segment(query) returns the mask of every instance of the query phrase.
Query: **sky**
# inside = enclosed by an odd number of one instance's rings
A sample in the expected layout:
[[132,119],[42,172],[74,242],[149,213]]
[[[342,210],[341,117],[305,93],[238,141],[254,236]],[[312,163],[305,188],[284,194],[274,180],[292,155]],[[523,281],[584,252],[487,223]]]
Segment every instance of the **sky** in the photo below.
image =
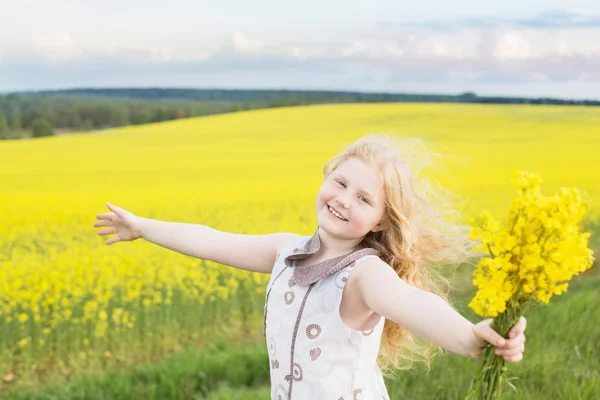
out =
[[600,1],[508,0],[492,3],[468,0],[403,2],[399,1],[307,0],[292,2],[266,0],[234,1],[172,0],[168,1],[142,0],[0,0],[0,92],[93,87],[172,87],[195,88],[333,90],[373,92],[458,94],[471,91],[483,96],[513,96],[600,100]]

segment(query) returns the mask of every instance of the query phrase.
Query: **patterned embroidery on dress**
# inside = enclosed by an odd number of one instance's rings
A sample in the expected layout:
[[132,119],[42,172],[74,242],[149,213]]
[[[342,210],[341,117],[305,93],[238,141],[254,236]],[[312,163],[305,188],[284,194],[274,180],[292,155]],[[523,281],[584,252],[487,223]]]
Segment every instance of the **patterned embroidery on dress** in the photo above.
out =
[[355,388],[355,383],[356,375],[353,375],[349,382],[348,383],[348,390],[352,392],[353,394],[353,399],[355,400],[360,399],[361,394],[364,390],[361,388]]
[[296,285],[296,284],[292,278],[291,277],[288,281],[288,287],[292,288],[292,287]]
[[276,400],[289,400],[285,386],[281,384],[278,384],[275,388],[273,395],[273,399]]
[[309,339],[315,339],[320,335],[322,330],[320,326],[317,324],[311,324],[307,326],[306,330],[306,334]]
[[294,363],[293,366],[291,375],[287,375],[284,379],[287,381],[290,381],[290,385],[292,379],[295,381],[301,381],[303,377],[303,374],[302,369],[298,363]]
[[338,289],[343,289],[345,286],[349,275],[355,262],[352,262],[348,267],[344,268],[337,273],[336,273],[334,281],[335,285]]
[[347,387],[348,391],[353,392],[355,389],[355,383],[356,375],[352,375],[352,376],[348,382],[348,386]]
[[309,353],[311,358],[311,361],[314,361],[321,355],[322,351],[318,346],[317,348],[311,349]]
[[285,271],[288,267],[282,269],[279,273],[273,280],[271,283],[270,288],[268,284],[268,289],[265,298],[264,315],[263,334],[266,339],[267,321],[268,307],[269,295],[272,289],[272,288],[277,280]]
[[272,357],[276,355],[276,344],[274,339],[272,338],[270,338],[269,341],[269,352]]
[[298,312],[293,332],[290,353],[291,351],[290,360],[290,366],[291,374],[286,376],[285,376],[284,380],[289,381],[288,398],[292,398],[292,394],[293,382],[302,380],[302,369],[299,364],[294,362],[295,349],[296,345],[296,341],[300,323],[305,306],[308,298],[311,292],[315,285],[313,282],[308,288],[303,299]]
[[291,305],[293,302],[295,298],[295,294],[293,291],[289,291],[284,294],[284,300],[287,305]]
[[327,292],[323,292],[319,297],[319,301],[320,309],[327,314],[330,314],[334,309],[334,305],[330,295],[329,297]]
[[363,391],[363,389],[359,389],[361,388],[357,389],[356,389],[353,394],[353,400],[359,400]]
[[279,363],[277,359],[275,358],[276,354],[276,346],[275,342],[273,338],[269,338],[269,344],[268,348],[270,357],[271,365],[272,369],[276,369],[279,368]]

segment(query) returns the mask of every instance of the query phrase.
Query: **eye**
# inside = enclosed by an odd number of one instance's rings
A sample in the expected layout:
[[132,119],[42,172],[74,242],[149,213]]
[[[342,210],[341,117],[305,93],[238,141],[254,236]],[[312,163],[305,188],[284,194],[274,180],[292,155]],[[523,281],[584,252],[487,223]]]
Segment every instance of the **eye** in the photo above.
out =
[[344,183],[341,181],[337,180],[335,181],[344,187],[346,187]]
[[368,199],[363,196],[361,196],[361,201],[362,199],[365,203],[369,204],[369,203]]

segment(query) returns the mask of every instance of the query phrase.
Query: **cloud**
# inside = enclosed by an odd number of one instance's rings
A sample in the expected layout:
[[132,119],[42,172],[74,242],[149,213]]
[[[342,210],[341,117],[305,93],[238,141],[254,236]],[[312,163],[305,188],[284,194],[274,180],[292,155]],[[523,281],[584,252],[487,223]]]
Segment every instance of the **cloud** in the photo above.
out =
[[81,49],[78,48],[69,34],[63,31],[55,31],[48,34],[35,37],[33,43],[33,50],[44,57],[51,60],[70,60],[79,58],[83,55]]
[[547,10],[539,12],[535,17],[522,18],[520,17],[508,18],[493,17],[477,18],[452,18],[441,20],[429,20],[417,22],[385,22],[392,26],[402,25],[403,27],[420,28],[424,28],[441,31],[450,31],[459,28],[492,29],[505,27],[537,29],[539,30],[558,29],[572,29],[576,28],[595,29],[600,29],[600,16],[590,15],[585,15],[564,10]]
[[550,10],[542,12],[535,17],[526,19],[515,19],[511,21],[516,25],[526,27],[530,27],[542,29],[546,29],[581,28],[587,28],[600,29],[600,16],[586,16],[579,14],[562,10]]
[[219,40],[202,40],[201,34],[178,37],[157,36],[151,40],[89,40],[62,29],[47,30],[25,38],[0,38],[0,76],[4,65],[34,65],[38,68],[59,66],[75,68],[82,77],[93,65],[100,66],[109,74],[112,66],[124,77],[141,80],[143,73],[128,75],[131,69],[139,68],[156,73],[196,74],[202,72],[212,74],[251,72],[268,76],[287,76],[292,73],[336,78],[340,82],[359,82],[382,85],[404,82],[507,82],[600,81],[600,17],[586,16],[564,11],[547,11],[528,19],[503,20],[490,18],[414,23],[392,23],[383,21],[366,30],[356,31],[342,39],[324,36],[318,40],[303,39],[301,34],[291,40],[264,33],[235,31],[221,36]]

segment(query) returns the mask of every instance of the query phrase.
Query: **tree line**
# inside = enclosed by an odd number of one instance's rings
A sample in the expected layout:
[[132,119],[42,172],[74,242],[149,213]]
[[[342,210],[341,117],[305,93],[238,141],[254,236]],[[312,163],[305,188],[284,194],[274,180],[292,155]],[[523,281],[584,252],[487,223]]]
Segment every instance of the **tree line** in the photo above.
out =
[[316,91],[276,90],[244,90],[153,88],[144,89],[130,88],[114,89],[80,89],[11,93],[0,95],[0,139],[10,139],[46,136],[63,132],[92,130],[165,121],[184,118],[262,108],[316,104],[346,103],[405,102],[438,102],[516,104],[550,104],[600,106],[600,101],[588,100],[571,100],[548,98],[488,97],[479,96],[471,92],[455,95],[438,95]]

